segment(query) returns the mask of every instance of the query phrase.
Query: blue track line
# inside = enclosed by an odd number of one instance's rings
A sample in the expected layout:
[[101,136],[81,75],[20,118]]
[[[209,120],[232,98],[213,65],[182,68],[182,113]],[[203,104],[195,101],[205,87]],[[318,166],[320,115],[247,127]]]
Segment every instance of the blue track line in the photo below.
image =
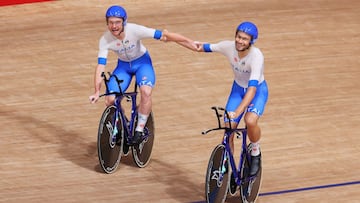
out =
[[296,192],[312,190],[328,188],[335,187],[345,186],[349,185],[360,184],[360,181],[351,181],[353,182],[348,182],[333,184],[324,185],[318,186],[308,187],[293,189],[277,191],[261,193],[260,192],[259,196],[263,196],[276,195],[280,194]]
[[[259,196],[264,196],[277,195],[286,193],[290,193],[297,192],[313,190],[320,189],[335,187],[346,186],[351,185],[360,184],[360,181],[349,181],[351,182],[346,182],[342,183],[332,184],[316,186],[308,187],[293,189],[276,191],[270,192],[260,193]],[[195,202],[190,202],[193,203],[204,203],[207,201],[197,201]]]

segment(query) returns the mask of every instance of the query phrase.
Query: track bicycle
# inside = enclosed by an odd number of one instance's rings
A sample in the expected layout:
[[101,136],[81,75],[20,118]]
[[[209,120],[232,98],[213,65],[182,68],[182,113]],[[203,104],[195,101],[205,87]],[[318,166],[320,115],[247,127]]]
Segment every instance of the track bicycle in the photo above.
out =
[[[211,154],[208,164],[205,183],[205,189],[206,201],[209,203],[221,203],[225,201],[231,184],[236,184],[231,186],[233,186],[240,190],[240,199],[242,203],[255,202],[259,194],[261,184],[262,170],[261,162],[258,173],[250,177],[251,155],[250,156],[251,148],[251,144],[247,144],[247,128],[241,128],[233,129],[229,127],[224,127],[221,123],[220,119],[225,116],[230,120],[229,114],[224,108],[218,107],[212,107],[216,115],[218,123],[218,127],[204,131],[202,134],[206,134],[212,131],[224,130],[223,141],[214,148]],[[238,167],[236,166],[234,157],[230,148],[229,139],[232,134],[236,135],[238,139],[242,139],[242,146],[240,152],[240,158]],[[232,173],[234,180],[230,181]],[[229,169],[229,164],[231,168],[231,172]],[[236,192],[231,194],[236,195]]]
[[[124,81],[119,79],[116,75],[108,73],[109,77],[106,77],[105,73],[102,73],[106,88],[106,93],[99,96],[101,97],[109,95],[115,95],[115,101],[114,105],[107,106],[103,112],[99,123],[97,145],[99,162],[103,171],[106,173],[113,173],[117,168],[120,162],[122,156],[127,156],[132,150],[132,156],[134,161],[138,167],[143,168],[149,163],[151,155],[155,134],[154,117],[151,111],[144,129],[144,134],[139,144],[132,144],[132,140],[134,135],[137,119],[138,112],[137,109],[137,85],[135,84],[134,91],[130,92],[122,92],[120,84]],[[109,92],[108,87],[108,83],[110,77],[114,77],[119,85],[120,92]],[[127,118],[122,101],[131,102],[131,108],[130,119]]]

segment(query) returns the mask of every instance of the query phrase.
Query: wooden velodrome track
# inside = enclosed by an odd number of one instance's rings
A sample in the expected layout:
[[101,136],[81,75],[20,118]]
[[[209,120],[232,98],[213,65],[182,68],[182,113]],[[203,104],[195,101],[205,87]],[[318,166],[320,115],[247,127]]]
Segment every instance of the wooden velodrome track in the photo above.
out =
[[[260,34],[257,46],[261,48],[265,56],[266,66],[265,74],[270,90],[270,96],[266,111],[260,122],[262,128],[263,182],[258,203],[313,202],[360,202],[360,135],[359,131],[360,115],[360,48],[360,1],[355,0],[281,1],[186,0],[80,1],[58,1],[0,7],[0,93],[2,97],[0,104],[0,202],[204,202],[204,185],[207,162],[212,150],[220,141],[220,133],[201,135],[201,131],[216,125],[210,106],[224,106],[232,80],[232,73],[226,58],[218,54],[194,53],[173,43],[164,43],[150,39],[144,41],[152,56],[157,75],[157,84],[153,96],[153,109],[156,121],[156,138],[150,164],[142,169],[136,167],[130,155],[122,158],[119,168],[112,174],[103,174],[98,164],[96,147],[98,121],[105,106],[103,100],[94,105],[89,104],[88,97],[93,91],[93,74],[97,59],[98,39],[106,28],[104,14],[109,5],[122,4],[128,11],[129,21],[160,29],[167,29],[200,41],[216,42],[225,39],[233,39],[235,27],[243,20],[252,20],[258,25]],[[107,70],[111,71],[115,65],[116,57],[111,53]],[[236,202],[236,198],[229,198],[228,202]]]

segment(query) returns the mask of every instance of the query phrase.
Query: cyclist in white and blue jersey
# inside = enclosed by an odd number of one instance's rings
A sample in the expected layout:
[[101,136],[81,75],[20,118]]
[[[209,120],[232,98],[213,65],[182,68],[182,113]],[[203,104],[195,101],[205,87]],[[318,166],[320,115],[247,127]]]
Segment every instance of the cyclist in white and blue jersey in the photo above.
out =
[[[258,30],[255,24],[251,22],[242,22],[237,28],[235,34],[235,40],[223,41],[214,44],[195,42],[198,46],[198,51],[203,52],[217,52],[223,54],[229,60],[234,76],[234,81],[227,101],[226,108],[230,115],[230,121],[225,118],[225,123],[236,129],[242,117],[245,113],[244,119],[247,129],[252,148],[251,153],[252,158],[251,175],[257,174],[261,157],[259,140],[260,142],[261,132],[258,122],[259,118],[263,114],[268,97],[268,89],[267,84],[264,78],[264,57],[260,49],[254,46],[254,44],[258,37]],[[233,135],[230,139],[230,145],[233,152],[234,146]]]
[[[89,97],[90,103],[95,103],[99,98],[102,79],[101,74],[105,71],[105,67],[107,63],[108,52],[112,51],[116,53],[118,57],[118,61],[117,66],[112,73],[125,82],[120,83],[122,91],[126,91],[131,82],[132,76],[136,77],[136,83],[139,87],[141,97],[138,112],[138,120],[134,136],[134,143],[140,143],[144,127],[151,111],[152,103],[151,95],[156,79],[154,70],[151,58],[146,48],[140,40],[150,38],[163,41],[174,41],[192,50],[196,50],[196,46],[193,41],[178,34],[146,27],[144,26],[127,22],[127,14],[124,8],[120,6],[115,5],[108,8],[105,16],[108,29],[101,37],[99,42],[98,63],[95,70],[94,82],[95,90],[94,94]],[[115,77],[111,77],[108,83],[109,92],[119,92],[119,88],[117,83]],[[110,95],[105,98],[106,105],[113,105],[115,100],[115,95]]]

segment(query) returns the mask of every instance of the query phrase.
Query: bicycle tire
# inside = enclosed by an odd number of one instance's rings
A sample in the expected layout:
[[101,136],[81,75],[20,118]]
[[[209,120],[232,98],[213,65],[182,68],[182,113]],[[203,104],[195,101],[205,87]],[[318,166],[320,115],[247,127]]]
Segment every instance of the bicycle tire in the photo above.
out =
[[[146,138],[139,144],[132,146],[132,152],[134,161],[139,168],[143,168],[147,166],[150,160],[155,136],[155,132],[154,117],[152,111],[149,116],[146,124],[144,128],[144,132],[146,136]],[[137,115],[135,119],[135,120],[137,124]],[[134,129],[135,127],[137,125],[134,125]],[[135,130],[132,131],[135,132]]]
[[[244,157],[245,162],[244,160],[241,170],[241,178],[242,176],[244,180],[246,180],[240,187],[240,197],[243,203],[252,203],[256,202],[257,199],[260,191],[262,180],[262,164],[260,159],[260,167],[257,175],[251,184],[247,179],[249,179],[250,164],[248,160]],[[251,151],[251,144],[249,144],[247,149],[249,154]],[[252,190],[248,194],[249,189]],[[245,154],[242,155],[245,156]]]
[[114,117],[116,113],[116,106],[109,106],[105,108],[105,109],[100,120],[98,131],[98,141],[97,139],[98,156],[99,162],[101,167],[104,172],[109,174],[114,172],[117,168],[120,162],[122,150],[124,139],[122,125],[123,121],[119,115],[117,128],[118,132],[116,135],[115,141],[112,136],[114,128],[114,122],[115,118]]
[[[209,160],[207,170],[205,182],[205,191],[206,201],[209,203],[222,203],[225,201],[228,191],[229,184],[230,180],[229,173],[230,175],[229,168],[229,162],[230,161],[226,160],[224,164],[223,162],[224,153],[226,152],[224,144],[219,144],[213,150]],[[222,172],[223,163],[226,171]],[[221,178],[222,175],[222,180]]]

